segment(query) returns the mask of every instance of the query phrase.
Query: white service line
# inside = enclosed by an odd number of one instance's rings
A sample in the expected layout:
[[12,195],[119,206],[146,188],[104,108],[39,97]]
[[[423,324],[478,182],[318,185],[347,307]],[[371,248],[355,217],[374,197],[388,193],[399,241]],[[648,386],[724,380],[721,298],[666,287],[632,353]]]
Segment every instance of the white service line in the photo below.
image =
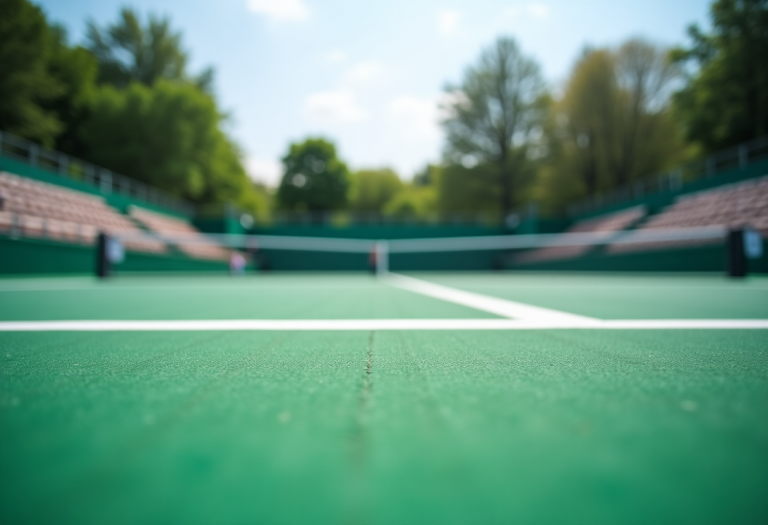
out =
[[604,320],[598,328],[623,330],[644,329],[762,329],[768,329],[768,320],[764,319],[641,319],[639,320]]
[[508,318],[527,321],[547,323],[564,323],[574,325],[590,326],[600,322],[599,319],[526,304],[457,289],[398,274],[390,273],[381,278],[384,282],[393,286],[413,292],[487,312]]
[[0,322],[0,332],[81,331],[111,332],[116,331],[361,331],[384,330],[542,330],[565,329],[631,330],[638,329],[768,329],[768,320],[598,320],[590,324],[560,320],[539,321],[503,319],[349,319],[344,320],[131,320],[11,321]]

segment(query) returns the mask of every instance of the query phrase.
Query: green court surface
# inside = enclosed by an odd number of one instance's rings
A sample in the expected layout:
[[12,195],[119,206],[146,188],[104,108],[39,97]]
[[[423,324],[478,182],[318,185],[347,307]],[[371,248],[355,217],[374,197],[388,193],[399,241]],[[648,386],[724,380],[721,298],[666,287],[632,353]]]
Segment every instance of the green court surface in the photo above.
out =
[[205,277],[181,280],[170,278],[129,278],[103,283],[90,279],[81,279],[70,282],[58,280],[0,283],[0,291],[3,299],[0,303],[0,320],[127,319],[164,319],[171,320],[194,319],[259,319],[416,318],[426,316],[440,318],[487,318],[496,316],[470,308],[418,295],[379,283],[373,276],[362,275],[328,276],[278,276],[235,280]]
[[[768,329],[580,329],[523,330],[161,331],[0,331],[0,523],[118,524],[299,523],[360,524],[441,523],[586,523],[768,523]],[[120,278],[102,284],[86,278],[0,280],[0,321],[91,320],[310,319],[500,319],[496,314],[418,294],[363,275],[265,275],[236,279],[204,277]],[[676,277],[479,274],[413,274],[417,278],[460,290],[603,319],[768,319],[768,280],[691,276]]]

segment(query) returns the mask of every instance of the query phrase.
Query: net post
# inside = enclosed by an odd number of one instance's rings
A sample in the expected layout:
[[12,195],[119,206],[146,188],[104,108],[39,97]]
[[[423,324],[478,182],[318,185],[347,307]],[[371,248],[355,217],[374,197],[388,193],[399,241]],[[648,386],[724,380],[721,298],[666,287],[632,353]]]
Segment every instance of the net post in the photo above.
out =
[[735,228],[728,231],[726,247],[727,251],[727,268],[728,276],[734,278],[741,278],[745,277],[747,273],[745,252],[744,247],[744,228]]
[[109,238],[107,234],[103,232],[99,232],[97,239],[96,250],[96,274],[98,278],[103,279],[109,276],[110,272],[110,263],[107,252],[109,240]]
[[389,246],[387,241],[383,240],[377,241],[375,246],[376,264],[376,272],[377,276],[385,276],[389,271]]

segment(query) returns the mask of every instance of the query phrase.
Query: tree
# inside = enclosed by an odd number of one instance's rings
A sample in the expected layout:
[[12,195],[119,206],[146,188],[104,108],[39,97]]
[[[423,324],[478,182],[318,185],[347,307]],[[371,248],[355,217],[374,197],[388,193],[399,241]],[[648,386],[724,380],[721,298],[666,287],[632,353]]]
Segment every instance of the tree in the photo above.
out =
[[437,203],[436,188],[433,186],[412,183],[403,186],[383,207],[383,213],[386,215],[402,217],[412,217],[422,219],[426,219],[437,212]]
[[687,85],[675,95],[676,108],[686,124],[686,137],[703,145],[706,150],[712,152],[768,134],[768,24],[768,0],[717,0],[711,7],[712,32],[706,35],[695,25],[688,29],[693,44],[689,49],[677,49],[673,57],[681,63],[692,62],[699,67],[689,74]]
[[83,125],[81,135],[86,147],[89,160],[189,200],[200,203],[235,203],[251,210],[264,200],[254,195],[255,189],[247,177],[241,162],[239,150],[221,130],[222,117],[212,97],[190,84],[159,80],[152,88],[135,82],[122,89],[104,85],[96,91],[92,104],[92,110]]
[[300,143],[292,143],[287,154],[282,160],[284,167],[284,173],[277,194],[278,204],[283,209],[295,211],[321,212],[341,209],[347,205],[349,185],[349,171],[345,163],[338,159],[334,144],[322,138],[310,138]]
[[524,170],[529,159],[528,146],[539,132],[544,116],[542,100],[545,94],[545,87],[538,65],[521,53],[515,41],[509,38],[500,38],[490,47],[484,50],[477,65],[466,70],[462,85],[446,87],[447,97],[450,101],[444,108],[449,115],[443,122],[447,137],[446,158],[452,164],[487,164],[495,169],[494,179],[498,188],[498,206],[505,215],[514,207],[515,199],[516,174]]
[[162,79],[191,82],[209,92],[214,74],[210,68],[195,78],[189,77],[186,70],[188,55],[182,48],[180,33],[171,30],[169,18],[159,18],[153,14],[149,14],[146,26],[142,25],[136,12],[128,7],[121,10],[119,22],[101,29],[92,21],[88,23],[86,36],[88,49],[92,52],[99,62],[99,82],[124,87],[135,81],[151,86]]
[[[596,195],[608,189],[626,185],[632,181],[655,174],[682,160],[685,150],[679,127],[672,117],[669,106],[671,89],[677,76],[677,70],[669,61],[667,51],[642,40],[632,39],[616,49],[587,49],[576,63],[565,86],[563,97],[553,105],[554,116],[546,125],[551,167],[544,170],[551,194],[546,198],[562,203],[570,199]],[[564,178],[576,178],[578,185]]]
[[426,166],[416,173],[414,175],[412,182],[413,186],[424,186],[435,185],[439,180],[441,169],[440,165],[427,164]]
[[79,126],[88,110],[89,99],[93,92],[98,65],[93,56],[82,47],[69,47],[64,29],[56,25],[49,25],[40,9],[26,0],[0,0],[0,12],[4,13],[0,21],[0,63],[4,66],[0,79],[0,128],[73,154],[81,154],[76,135]]
[[85,155],[85,148],[79,135],[80,130],[90,111],[90,105],[96,90],[96,80],[98,73],[98,64],[94,56],[89,51],[79,46],[69,47],[65,30],[57,25],[50,28],[53,38],[52,47],[48,62],[49,74],[62,86],[59,95],[42,103],[42,107],[56,116],[63,126],[56,139],[56,149],[78,156]]
[[652,174],[665,164],[674,153],[669,151],[669,147],[681,146],[669,141],[674,138],[674,126],[670,130],[667,110],[673,81],[678,77],[678,69],[671,63],[668,50],[653,45],[640,39],[631,39],[620,47],[616,53],[616,73],[619,90],[618,106],[620,121],[619,130],[620,143],[611,160],[617,185],[624,185],[633,179]]
[[0,62],[2,69],[0,76],[0,128],[33,140],[39,141],[48,146],[52,146],[56,137],[62,129],[62,125],[55,113],[45,108],[43,104],[54,99],[61,94],[63,87],[51,74],[48,68],[48,63],[53,43],[53,39],[41,9],[26,0],[0,0]]
[[620,119],[618,106],[620,102],[619,88],[615,72],[615,57],[607,50],[586,51],[577,63],[566,85],[564,95],[558,107],[562,129],[562,145],[563,170],[577,175],[581,180],[587,195],[594,196],[601,187],[609,185],[612,174],[608,159],[617,148],[618,142],[618,128]]
[[381,213],[386,205],[403,187],[403,183],[394,171],[385,168],[376,170],[362,170],[352,173],[351,178],[349,205],[350,209],[357,212]]
[[469,166],[465,166],[461,164],[449,164],[443,168],[438,182],[436,186],[437,198],[437,206],[441,212],[449,215],[455,214],[483,212],[495,215],[503,214],[500,218],[508,215],[511,209],[503,209],[498,206],[503,189],[499,182],[499,172],[514,173],[518,194],[518,199],[522,199],[527,193],[527,186],[532,182],[536,172],[536,165],[526,159],[519,159],[525,149],[518,149],[513,152],[505,165],[486,163]]

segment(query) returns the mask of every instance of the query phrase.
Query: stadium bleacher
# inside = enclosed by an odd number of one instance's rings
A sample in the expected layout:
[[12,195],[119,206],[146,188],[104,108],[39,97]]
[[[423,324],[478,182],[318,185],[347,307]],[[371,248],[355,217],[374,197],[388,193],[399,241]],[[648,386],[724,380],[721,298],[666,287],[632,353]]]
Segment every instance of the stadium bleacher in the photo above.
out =
[[[578,233],[604,233],[606,238],[619,231],[627,229],[642,219],[646,214],[646,207],[641,205],[600,216],[579,221],[574,224],[563,233],[567,234]],[[513,260],[517,263],[527,263],[581,257],[594,247],[587,245],[583,246],[558,246],[546,247],[519,254]]]
[[[106,204],[101,197],[34,180],[0,171],[0,229],[17,233],[27,237],[47,238],[52,240],[88,244],[92,244],[99,231],[111,234],[132,235],[141,235],[141,229],[128,218]],[[137,240],[126,243],[126,248],[137,251],[158,253],[167,251],[163,243],[150,240]]]
[[[636,231],[660,230],[678,228],[718,226],[729,228],[750,227],[760,232],[763,237],[768,236],[768,176],[763,177],[686,195],[677,198],[675,202],[637,226]],[[669,248],[698,245],[716,242],[712,240],[700,239],[695,240],[613,245],[608,247],[608,253],[615,253]]]
[[207,239],[188,223],[163,214],[153,212],[132,205],[129,212],[129,216],[151,231],[165,237],[183,237],[187,242],[177,244],[178,249],[191,257],[203,259],[222,260],[228,260],[231,253]]

